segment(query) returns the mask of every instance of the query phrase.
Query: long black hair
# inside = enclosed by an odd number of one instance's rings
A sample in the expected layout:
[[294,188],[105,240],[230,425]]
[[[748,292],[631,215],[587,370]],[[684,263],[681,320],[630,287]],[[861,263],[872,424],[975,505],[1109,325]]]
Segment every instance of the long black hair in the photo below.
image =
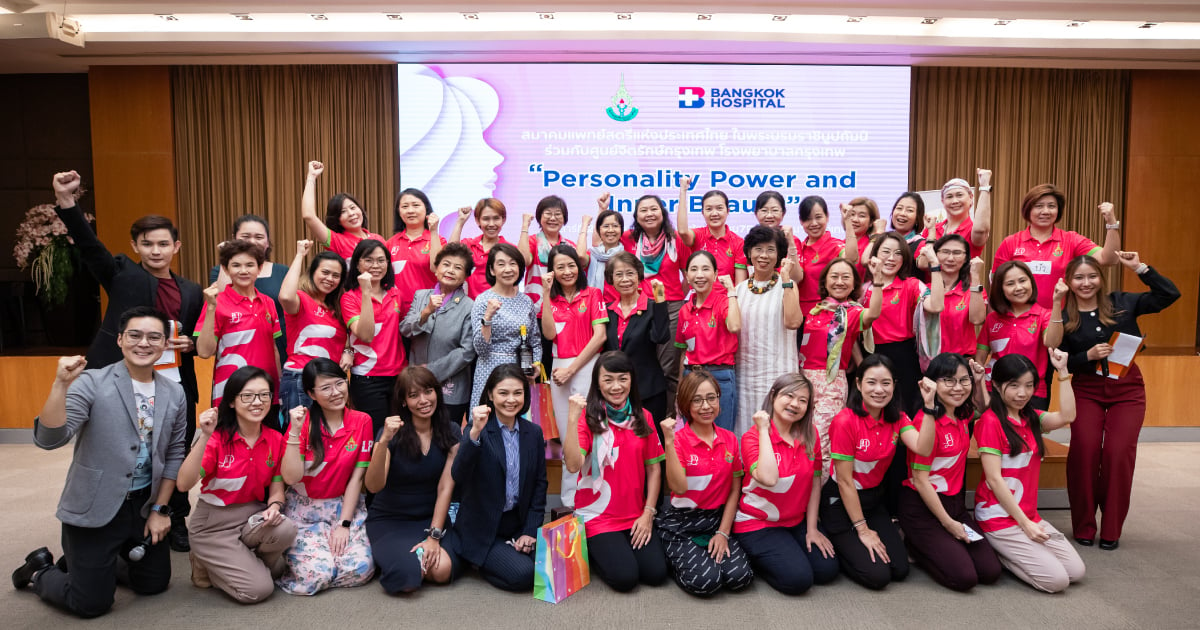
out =
[[436,392],[436,407],[430,420],[431,432],[431,442],[447,454],[459,442],[443,399],[442,389],[435,375],[424,366],[408,366],[401,371],[396,380],[392,401],[393,413],[400,416],[404,422],[392,440],[399,453],[413,460],[419,459],[421,455],[420,439],[412,421],[412,413],[406,403],[408,393],[430,389]]
[[890,240],[894,241],[898,243],[898,250],[902,256],[902,263],[895,276],[897,280],[905,279],[913,276],[913,271],[915,266],[914,259],[914,255],[909,245],[903,236],[897,232],[891,231],[885,233],[875,241],[870,251],[870,257],[878,257],[878,253],[884,243]]
[[523,384],[524,396],[524,403],[517,415],[522,416],[528,413],[531,403],[531,390],[528,379],[516,363],[506,363],[495,367],[484,384],[483,390],[480,396],[479,405],[490,407],[494,416],[495,406],[491,397],[492,390],[501,382],[507,379],[515,379]]
[[342,274],[338,286],[326,296],[323,301],[325,307],[331,311],[340,322],[341,318],[340,302],[347,283],[348,274],[343,259],[334,252],[327,250],[316,255],[310,263],[307,270],[307,278],[310,290],[305,291],[316,300],[316,284],[314,276],[322,262],[333,262],[337,264]]
[[[1002,357],[995,362],[992,369],[992,379],[994,394],[991,399],[990,409],[999,420],[1009,444],[1009,455],[1015,455],[1026,450],[1026,444],[1008,419],[1008,410],[1001,393],[1005,385],[1014,382],[1028,374],[1037,382],[1037,368],[1031,360],[1023,355],[1014,353]],[[1039,457],[1044,456],[1045,448],[1042,436],[1041,421],[1037,411],[1032,407],[1032,397],[1019,412],[1020,418],[1029,424],[1037,447]]]
[[637,209],[643,201],[649,200],[653,200],[658,204],[662,217],[662,222],[661,231],[665,234],[668,241],[673,241],[676,235],[676,231],[671,222],[666,206],[661,197],[653,194],[647,194],[637,199],[634,208],[633,224],[631,228],[632,234],[632,240],[635,244],[645,233],[637,217]]
[[355,248],[353,252],[344,286],[346,291],[351,291],[359,289],[358,274],[359,276],[358,265],[362,258],[372,254],[376,247],[382,250],[387,260],[385,274],[379,285],[385,290],[390,290],[395,284],[395,279],[390,252],[384,243],[376,239],[362,239]]
[[[575,248],[564,242],[551,248],[547,256],[547,269],[552,272],[554,268],[554,261],[556,256],[566,256],[576,264],[577,270],[574,288],[577,293],[588,287],[585,269]],[[562,285],[555,274],[550,291],[550,297],[560,297],[564,296]]]
[[[960,367],[964,369],[970,378],[973,374],[967,359],[961,354],[945,352],[934,357],[930,362],[923,375],[936,382],[943,378],[954,378]],[[962,405],[957,408],[954,417],[959,420],[970,419],[974,414],[974,407],[973,400],[975,392],[975,383],[972,377],[972,384],[967,398]],[[934,408],[937,412],[939,417],[945,413],[946,407],[936,395]]]
[[260,378],[266,381],[273,398],[275,393],[274,382],[267,372],[261,368],[253,366],[243,366],[235,371],[226,382],[222,394],[222,398],[217,408],[217,420],[214,433],[219,433],[227,444],[231,441],[236,433],[238,428],[237,414],[233,406],[234,401],[250,381]]
[[313,395],[318,377],[325,377],[346,380],[346,374],[337,363],[327,358],[317,357],[312,359],[306,364],[301,373],[301,382],[303,390],[313,401],[308,414],[308,445],[313,457],[309,471],[321,465],[325,456],[322,435],[323,431],[332,433],[329,428],[323,408],[316,401]]
[[621,351],[608,351],[599,356],[593,369],[590,387],[587,396],[586,418],[588,429],[593,435],[603,433],[607,428],[606,424],[607,414],[605,408],[605,400],[600,390],[600,380],[601,370],[616,374],[630,374],[630,387],[628,397],[632,409],[630,426],[637,437],[647,437],[652,433],[652,429],[646,420],[640,395],[637,384],[637,379],[633,362]]
[[347,193],[338,193],[331,197],[327,204],[327,211],[325,219],[325,226],[333,232],[344,233],[345,230],[340,221],[343,210],[344,203],[347,199],[354,203],[359,209],[362,216],[361,228],[365,231],[368,229],[367,216],[367,212],[358,201],[355,197]]
[[881,420],[889,424],[893,424],[899,421],[902,414],[899,401],[898,380],[894,363],[886,355],[875,353],[866,357],[857,370],[858,376],[854,387],[850,388],[846,406],[859,417],[865,417],[870,414],[865,408],[863,396],[861,390],[861,381],[866,372],[872,368],[880,366],[886,368],[893,380],[893,396],[881,412]]

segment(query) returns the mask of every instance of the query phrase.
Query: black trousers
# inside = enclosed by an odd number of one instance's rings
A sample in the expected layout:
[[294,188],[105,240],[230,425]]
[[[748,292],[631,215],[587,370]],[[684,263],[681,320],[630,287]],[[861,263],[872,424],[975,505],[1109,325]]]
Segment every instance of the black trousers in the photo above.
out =
[[[968,591],[977,584],[990,584],[999,579],[1002,569],[999,559],[986,538],[969,543],[956,539],[945,529],[926,505],[918,492],[904,486],[901,491],[899,521],[905,533],[907,545],[917,563],[938,583],[957,591]],[[982,531],[965,504],[965,493],[960,491],[957,495],[949,496],[938,493],[940,503],[950,517],[963,523],[977,532]]]
[[772,588],[786,595],[799,595],[810,589],[813,584],[826,584],[837,577],[839,567],[837,557],[825,557],[821,550],[814,545],[810,551],[807,539],[807,524],[802,522],[792,527],[767,527],[759,530],[736,534],[737,539],[749,558],[756,576],[763,578]]
[[854,581],[868,588],[880,590],[893,581],[901,581],[907,577],[910,569],[907,559],[907,552],[899,531],[884,506],[884,490],[882,486],[858,491],[861,508],[868,527],[876,532],[885,546],[890,562],[885,562],[877,556],[874,561],[852,525],[840,496],[837,483],[831,480],[823,486],[820,506],[820,521],[834,547],[843,572]]
[[754,576],[746,556],[736,539],[728,540],[729,556],[717,563],[708,552],[708,543],[715,535],[723,515],[723,508],[714,509],[680,508],[669,506],[656,518],[656,525],[677,584],[687,593],[702,597],[712,596],[723,587],[736,592],[750,585]]
[[393,390],[397,376],[360,376],[356,375],[351,378],[350,385],[350,394],[354,409],[368,414],[372,418],[373,435],[378,435],[384,424],[386,417],[391,415]]
[[62,542],[70,573],[64,573],[54,566],[42,572],[33,583],[33,590],[46,602],[84,618],[93,618],[107,613],[112,606],[119,572],[124,583],[139,595],[153,595],[167,590],[171,575],[170,550],[165,542],[147,546],[145,556],[138,562],[126,562],[123,556],[128,549],[144,539],[145,519],[140,516],[140,509],[149,497],[149,488],[135,493],[125,501],[110,522],[98,528],[87,528],[62,524]]
[[522,553],[507,543],[511,540],[521,536],[522,524],[515,509],[502,513],[496,538],[493,542],[482,565],[478,567],[483,578],[494,586],[503,590],[514,592],[531,592],[534,585],[534,571],[535,559],[532,553]]
[[[172,511],[172,520],[173,526],[184,526],[186,518],[190,513],[189,493],[176,490],[172,495],[168,503]],[[185,444],[186,452],[190,452],[195,435],[196,427],[196,401],[188,401],[186,405],[187,420]]]
[[657,532],[652,533],[649,541],[642,548],[634,549],[631,542],[631,529],[588,536],[587,540],[590,565],[593,573],[617,592],[630,592],[640,583],[655,586],[665,583],[668,576],[666,559],[663,547]]

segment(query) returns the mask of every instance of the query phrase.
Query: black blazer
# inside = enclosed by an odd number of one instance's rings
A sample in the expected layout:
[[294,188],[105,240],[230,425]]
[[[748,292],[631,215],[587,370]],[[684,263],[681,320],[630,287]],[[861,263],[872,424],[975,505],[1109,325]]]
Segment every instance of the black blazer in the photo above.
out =
[[605,351],[618,350],[623,351],[634,364],[639,394],[644,399],[667,391],[667,383],[657,356],[657,345],[672,342],[668,309],[666,303],[658,304],[649,299],[646,310],[638,311],[631,316],[619,345],[617,329],[620,316],[614,305],[610,305]]
[[[480,444],[476,445],[471,439],[469,431],[464,432],[452,468],[452,476],[460,495],[460,505],[454,527],[460,539],[462,557],[475,566],[481,566],[497,536],[505,501],[506,459],[499,421],[493,415],[480,436]],[[540,427],[522,418],[519,422],[520,466],[518,497],[515,509],[525,525],[521,533],[533,537],[545,519],[547,484],[544,437]]]
[[[98,238],[79,207],[69,208],[55,207],[55,211],[66,227],[88,270],[105,290],[108,296],[108,302],[100,328],[87,352],[88,369],[105,367],[124,359],[116,340],[121,314],[135,306],[156,306],[158,279],[139,264],[122,254],[114,256]],[[171,272],[181,294],[180,318],[184,336],[192,337],[204,301],[202,290],[198,284]],[[180,364],[181,383],[188,401],[194,404],[198,396],[192,352],[182,354]]]

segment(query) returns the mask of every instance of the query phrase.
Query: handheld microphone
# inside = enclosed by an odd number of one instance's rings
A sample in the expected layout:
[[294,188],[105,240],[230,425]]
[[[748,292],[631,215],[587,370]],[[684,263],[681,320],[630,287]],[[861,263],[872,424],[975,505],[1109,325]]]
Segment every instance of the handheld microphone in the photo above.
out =
[[140,562],[145,556],[149,546],[153,544],[151,536],[147,536],[144,540],[134,542],[128,549],[125,554],[128,561],[131,562]]

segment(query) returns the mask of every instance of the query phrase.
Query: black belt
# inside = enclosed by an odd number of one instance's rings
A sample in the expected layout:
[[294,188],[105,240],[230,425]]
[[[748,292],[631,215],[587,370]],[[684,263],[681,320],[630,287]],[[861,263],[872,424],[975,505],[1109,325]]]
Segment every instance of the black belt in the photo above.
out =
[[140,489],[127,492],[125,499],[126,502],[135,501],[144,502],[150,495],[152,486],[148,485],[145,487]]

